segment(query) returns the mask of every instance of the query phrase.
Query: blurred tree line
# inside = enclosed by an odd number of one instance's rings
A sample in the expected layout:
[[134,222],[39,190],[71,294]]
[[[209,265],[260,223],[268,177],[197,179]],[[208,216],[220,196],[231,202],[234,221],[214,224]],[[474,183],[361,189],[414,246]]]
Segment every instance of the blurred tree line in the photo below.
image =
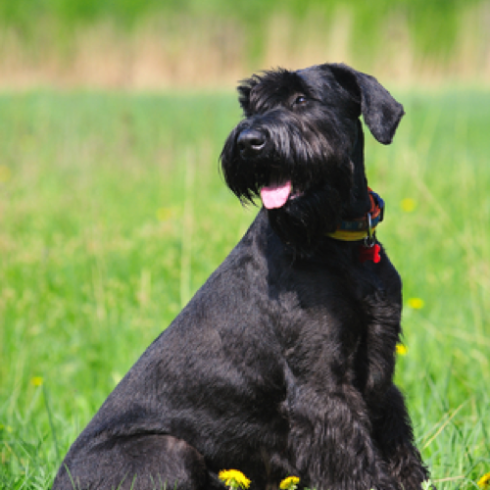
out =
[[[274,60],[274,51],[271,47],[271,38],[275,39],[274,45],[297,54],[290,56],[292,63],[302,59],[300,46],[309,38],[310,45],[329,44],[324,54],[335,53],[336,42],[346,45],[339,55],[349,52],[347,61],[360,63],[367,67],[382,56],[388,45],[393,45],[387,61],[405,44],[409,44],[411,59],[424,59],[427,66],[434,59],[438,68],[450,67],[456,51],[461,59],[451,67],[453,72],[461,71],[462,67],[471,64],[473,73],[480,64],[489,64],[487,48],[490,29],[490,0],[237,0],[0,0],[0,60],[0,75],[8,64],[13,68],[17,60],[4,61],[12,54],[12,48],[27,63],[41,64],[40,58],[53,59],[55,51],[68,58],[75,56],[75,44],[80,44],[81,33],[87,32],[94,37],[94,26],[110,26],[114,40],[129,39],[151,30],[157,46],[166,50],[165,59],[185,56],[185,44],[178,38],[190,34],[202,38],[202,46],[212,50],[228,49],[225,59],[240,57],[240,64],[245,69]],[[217,39],[206,44],[210,29]],[[464,41],[465,29],[472,39],[469,43]],[[345,22],[345,26],[338,26],[339,18]],[[274,28],[278,33],[276,38],[271,32]],[[324,39],[333,30],[327,43]],[[316,34],[315,41],[311,40],[312,32]]]

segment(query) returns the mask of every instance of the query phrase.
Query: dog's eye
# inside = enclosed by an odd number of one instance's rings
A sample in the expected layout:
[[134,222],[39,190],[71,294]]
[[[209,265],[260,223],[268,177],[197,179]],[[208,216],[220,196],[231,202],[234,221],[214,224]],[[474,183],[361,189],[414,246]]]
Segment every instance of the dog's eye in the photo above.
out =
[[298,95],[294,101],[294,105],[302,105],[306,103],[307,102],[307,98],[303,95]]

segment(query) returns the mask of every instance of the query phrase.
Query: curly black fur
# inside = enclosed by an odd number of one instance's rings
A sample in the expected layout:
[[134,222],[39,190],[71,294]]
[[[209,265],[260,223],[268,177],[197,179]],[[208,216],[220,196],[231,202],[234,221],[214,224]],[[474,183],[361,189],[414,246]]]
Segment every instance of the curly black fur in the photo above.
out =
[[[151,345],[123,379],[71,447],[55,479],[53,490],[107,490],[114,488],[141,490],[166,487],[181,490],[225,489],[218,477],[219,470],[236,468],[252,480],[251,490],[277,489],[280,480],[289,475],[301,477],[301,485],[320,490],[418,490],[428,474],[413,443],[412,431],[402,395],[393,383],[395,347],[400,338],[401,280],[381,247],[381,263],[359,261],[359,243],[338,241],[325,236],[342,221],[365,215],[370,205],[364,168],[361,114],[374,137],[384,144],[390,143],[404,110],[375,79],[343,65],[320,65],[297,71],[276,70],[244,80],[238,89],[245,118],[229,135],[221,156],[226,183],[243,202],[258,199],[262,187],[291,180],[293,190],[286,203],[277,209],[262,209],[242,240],[168,328]],[[255,137],[253,149],[242,142],[247,134]]]

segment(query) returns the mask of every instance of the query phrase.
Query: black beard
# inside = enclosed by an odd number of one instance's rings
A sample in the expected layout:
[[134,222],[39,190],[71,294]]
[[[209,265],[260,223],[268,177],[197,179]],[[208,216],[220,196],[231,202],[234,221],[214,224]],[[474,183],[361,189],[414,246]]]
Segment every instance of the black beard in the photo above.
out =
[[342,166],[343,172],[337,172],[336,183],[324,183],[321,187],[308,190],[303,194],[295,198],[291,198],[280,208],[267,210],[270,223],[273,229],[285,244],[301,256],[307,256],[313,254],[322,241],[326,234],[334,232],[340,223],[345,209],[351,203],[352,176],[351,172],[347,171],[348,167]]

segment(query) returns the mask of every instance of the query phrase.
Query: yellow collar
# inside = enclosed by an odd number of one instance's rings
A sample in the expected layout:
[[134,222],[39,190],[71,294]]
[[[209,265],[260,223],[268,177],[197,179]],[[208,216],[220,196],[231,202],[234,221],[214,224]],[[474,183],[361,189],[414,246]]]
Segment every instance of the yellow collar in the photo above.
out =
[[359,241],[364,240],[368,242],[374,243],[374,239],[373,239],[376,227],[383,219],[384,215],[384,202],[382,198],[368,187],[368,193],[371,203],[371,207],[369,211],[365,216],[349,221],[342,221],[337,228],[337,230],[331,233],[327,233],[327,236],[334,239],[344,241]]
[[[334,232],[325,234],[329,237],[337,240],[346,241],[359,241],[370,237],[368,230],[355,231],[343,230],[339,229]],[[371,234],[373,234],[376,228],[377,227],[371,228]]]

